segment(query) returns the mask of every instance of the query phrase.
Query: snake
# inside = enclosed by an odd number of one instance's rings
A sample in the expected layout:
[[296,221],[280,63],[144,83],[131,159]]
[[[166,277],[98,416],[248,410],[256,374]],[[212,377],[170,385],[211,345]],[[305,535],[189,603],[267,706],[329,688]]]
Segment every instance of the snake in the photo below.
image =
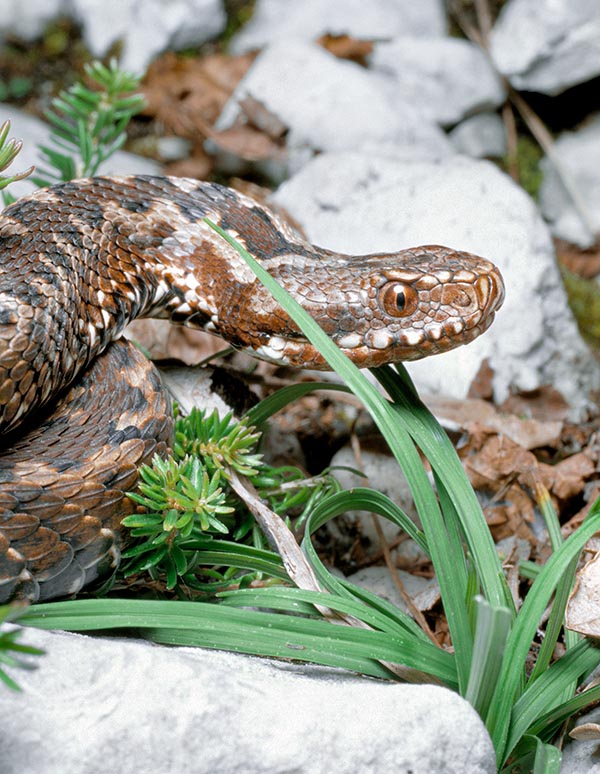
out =
[[208,218],[241,244],[310,314],[347,357],[361,368],[426,357],[472,341],[489,327],[505,296],[501,273],[493,263],[470,253],[433,244],[394,252],[351,256],[312,245],[266,206],[228,187],[195,179],[140,175],[124,177],[95,177],[56,184],[21,198],[0,213],[0,604],[15,599],[42,601],[71,595],[115,571],[127,539],[120,521],[137,508],[125,494],[136,487],[139,465],[169,453],[173,430],[171,403],[156,367],[121,334],[134,318],[164,318],[218,335],[233,347],[282,366],[322,370],[329,365],[259,281],[242,256],[204,220]]

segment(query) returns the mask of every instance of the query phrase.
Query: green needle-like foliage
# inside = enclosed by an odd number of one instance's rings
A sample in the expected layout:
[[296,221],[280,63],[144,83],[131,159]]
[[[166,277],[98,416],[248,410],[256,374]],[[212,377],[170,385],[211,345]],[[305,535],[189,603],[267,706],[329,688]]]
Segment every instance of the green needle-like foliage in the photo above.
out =
[[[339,489],[337,481],[327,472],[309,479],[297,468],[289,466],[277,468],[266,465],[256,450],[261,434],[247,419],[235,420],[230,412],[221,418],[216,410],[211,413],[194,408],[189,415],[176,417],[172,456],[165,461],[156,456],[150,465],[144,465],[140,470],[139,492],[129,493],[129,497],[147,511],[126,517],[122,522],[136,542],[122,554],[127,561],[120,572],[126,577],[148,570],[154,579],[164,578],[168,590],[180,585],[208,593],[242,581],[230,571],[221,574],[218,564],[221,554],[215,555],[213,539],[220,535],[257,549],[264,548],[264,538],[256,529],[244,503],[233,493],[229,484],[230,470],[252,479],[258,491],[276,513],[288,514],[292,508],[300,510],[299,523],[316,503]],[[281,579],[281,566],[276,554],[270,558],[269,575]],[[257,555],[252,555],[253,566],[259,574],[269,570]],[[245,583],[252,578],[243,576]],[[205,579],[199,582],[198,573]]]
[[[19,153],[22,147],[22,142],[14,139],[15,138],[8,139],[8,135],[10,130],[10,121],[6,120],[0,127],[0,173],[5,171],[13,162]],[[33,166],[23,172],[10,176],[0,175],[0,190],[4,189],[13,182],[24,179],[33,172]]]
[[182,458],[186,455],[200,455],[209,469],[223,470],[227,467],[232,468],[243,476],[255,476],[261,464],[262,455],[253,452],[260,435],[254,427],[248,426],[247,420],[234,421],[230,412],[222,418],[215,409],[209,416],[203,409],[193,408],[188,416],[176,418],[175,438],[173,451],[177,458]]
[[0,606],[0,681],[4,682],[8,687],[16,691],[21,690],[17,682],[8,675],[4,668],[14,668],[29,669],[34,668],[31,662],[22,660],[15,654],[32,655],[43,655],[44,651],[31,646],[24,645],[18,642],[23,632],[22,628],[15,628],[8,630],[2,630],[2,624],[14,621],[23,613],[25,609],[8,605]]
[[46,111],[45,116],[52,126],[51,146],[40,146],[40,151],[47,165],[34,180],[41,187],[58,182],[95,175],[102,163],[123,146],[125,141],[127,124],[144,106],[143,95],[133,93],[139,86],[140,78],[119,68],[114,60],[107,67],[96,61],[85,66],[85,70],[90,86],[78,82],[52,100],[52,109]]

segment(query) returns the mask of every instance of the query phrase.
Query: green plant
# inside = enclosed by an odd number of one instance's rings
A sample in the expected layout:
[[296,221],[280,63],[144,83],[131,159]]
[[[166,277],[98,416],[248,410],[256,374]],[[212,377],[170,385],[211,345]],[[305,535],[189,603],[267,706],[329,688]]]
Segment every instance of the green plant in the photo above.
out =
[[43,655],[44,651],[31,646],[21,644],[17,641],[23,633],[22,627],[16,627],[9,630],[2,630],[3,624],[12,623],[22,615],[24,608],[16,606],[5,605],[0,607],[0,679],[10,688],[16,691],[21,690],[17,682],[8,675],[4,668],[10,668],[31,669],[36,667],[31,661],[25,661],[13,654],[31,655]]
[[[180,461],[174,459],[145,470],[140,498],[152,512],[132,527],[141,539],[155,544],[129,559],[157,557],[150,572],[162,569],[169,584],[183,582],[217,592],[219,603],[118,599],[93,599],[33,606],[22,615],[21,622],[33,626],[81,631],[133,627],[157,642],[194,645],[296,659],[351,669],[370,675],[440,683],[463,694],[479,712],[492,736],[501,770],[559,771],[560,753],[551,743],[557,729],[573,714],[600,700],[600,686],[581,690],[586,678],[600,662],[600,653],[590,641],[563,632],[563,616],[579,553],[586,542],[600,527],[600,503],[595,503],[581,527],[562,543],[556,518],[543,491],[538,495],[552,541],[553,554],[543,567],[526,567],[532,582],[520,610],[516,611],[480,507],[446,434],[420,401],[403,366],[383,367],[372,372],[389,395],[385,399],[331,342],[315,323],[233,239],[214,226],[239,253],[347,384],[366,406],[408,479],[423,527],[421,531],[394,503],[379,493],[360,488],[350,492],[328,491],[315,502],[312,487],[304,487],[305,531],[301,554],[285,555],[290,549],[284,526],[270,534],[277,551],[257,542],[246,511],[240,522],[226,522],[235,515],[227,510],[232,491],[253,509],[261,499],[240,485],[241,480],[270,481],[272,502],[275,474],[260,467],[250,425],[260,425],[289,401],[324,385],[301,384],[281,390],[250,411],[241,429],[228,419],[178,430]],[[432,559],[453,643],[453,653],[438,648],[409,616],[369,592],[327,572],[309,539],[318,527],[349,509],[371,510],[403,528]],[[61,177],[92,164],[121,141],[125,113],[116,116],[119,129],[103,135],[100,105],[78,92],[59,109],[77,120],[55,120],[65,150],[80,154],[81,164],[46,155]],[[553,604],[535,666],[530,673],[525,669],[542,615]],[[221,441],[214,429],[223,428],[229,443],[203,465],[190,454]],[[0,130],[0,164],[5,168],[19,150],[5,142],[8,129]],[[248,587],[256,575],[297,584]],[[88,124],[72,103],[89,104],[96,123]],[[96,154],[85,133],[95,131],[98,144],[108,140],[105,150]],[[195,574],[201,558],[203,571],[215,583],[199,584]],[[419,456],[419,450],[429,460],[435,484],[433,488]],[[562,636],[567,651],[552,663],[553,650]],[[182,554],[161,554],[165,546],[177,545]],[[17,651],[11,632],[4,649]],[[230,528],[232,540],[222,540],[222,527]],[[235,538],[252,535],[250,542],[235,542]],[[218,591],[234,581],[240,588]]]
[[[215,565],[215,550],[225,547],[215,537],[226,536],[237,544],[260,550],[264,548],[264,539],[254,531],[254,523],[243,502],[232,493],[230,481],[233,471],[254,481],[260,493],[278,513],[287,513],[292,508],[311,506],[340,487],[334,478],[326,473],[316,478],[305,478],[301,470],[291,467],[277,468],[264,464],[261,456],[255,449],[261,434],[245,419],[236,422],[230,413],[221,418],[216,410],[209,415],[203,410],[193,408],[189,415],[176,417],[172,457],[165,461],[155,456],[151,465],[144,465],[140,470],[139,493],[129,493],[129,497],[147,511],[129,516],[122,522],[136,542],[122,554],[126,562],[121,571],[125,578],[149,570],[153,579],[165,578],[167,590],[180,586],[208,593],[232,583],[232,573],[220,574]],[[275,577],[282,577],[282,566],[276,554],[270,557]],[[264,563],[259,561],[260,573],[267,571]],[[199,580],[198,575],[204,575],[206,580]],[[249,583],[249,576],[242,580]]]
[[[577,689],[600,662],[600,653],[588,640],[566,637],[567,653],[547,666],[562,629],[562,617],[578,554],[590,536],[600,528],[600,504],[595,504],[582,526],[563,543],[559,542],[553,513],[546,502],[544,510],[554,541],[554,554],[538,571],[520,610],[516,613],[483,514],[447,436],[419,399],[403,366],[373,370],[390,397],[386,400],[340,352],[312,320],[242,248],[216,227],[224,238],[235,246],[259,277],[370,412],[408,478],[423,526],[421,532],[396,505],[379,493],[363,489],[335,493],[322,500],[308,515],[302,550],[316,584],[310,590],[280,586],[233,590],[219,594],[220,604],[123,600],[94,600],[33,606],[25,617],[30,625],[83,630],[133,625],[157,642],[200,645],[342,666],[376,676],[398,675],[408,680],[440,682],[466,696],[481,714],[493,738],[500,768],[538,766],[537,770],[558,771],[560,754],[550,743],[557,728],[573,713],[600,699],[600,688],[594,686],[581,694]],[[452,654],[436,647],[409,616],[372,594],[330,574],[321,563],[309,538],[320,525],[351,508],[373,510],[403,527],[433,559],[454,648]],[[555,600],[538,667],[528,677],[526,665],[543,613],[554,595]],[[266,416],[312,388],[308,384],[283,390],[252,411],[250,419]],[[427,457],[433,472],[437,492],[432,488],[416,448]],[[331,626],[329,618],[341,619],[355,626]],[[262,558],[276,567],[275,555],[266,551]],[[239,564],[241,556],[233,551],[231,561]],[[224,551],[218,561],[229,561]]]
[[18,100],[23,98],[29,94],[33,86],[32,80],[30,78],[22,76],[14,76],[5,82],[0,82],[0,101]]
[[95,175],[102,163],[123,146],[125,140],[127,123],[144,107],[144,98],[139,94],[132,93],[138,88],[140,80],[138,76],[120,69],[115,61],[111,61],[108,67],[97,61],[85,65],[85,72],[90,83],[90,88],[79,81],[51,101],[52,108],[44,113],[52,128],[51,146],[40,146],[40,151],[48,167],[40,170],[40,174],[34,178],[36,184],[43,187],[57,182]]
[[[8,135],[10,131],[10,121],[6,120],[0,127],[0,173],[5,171],[11,165],[22,148],[22,142],[12,138],[8,140]],[[0,190],[4,189],[12,183],[27,177],[33,172],[33,166],[26,171],[10,176],[0,175]]]

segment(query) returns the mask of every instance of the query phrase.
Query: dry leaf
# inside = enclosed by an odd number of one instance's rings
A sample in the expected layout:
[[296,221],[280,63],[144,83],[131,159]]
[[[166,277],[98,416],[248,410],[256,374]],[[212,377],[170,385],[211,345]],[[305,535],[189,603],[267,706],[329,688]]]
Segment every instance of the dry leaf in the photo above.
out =
[[574,739],[579,740],[587,741],[600,739],[600,724],[590,722],[588,723],[582,724],[574,728],[569,732],[569,736]]
[[587,636],[600,638],[600,554],[596,554],[593,558],[578,571],[575,587],[570,597],[566,612],[565,620],[567,628]]

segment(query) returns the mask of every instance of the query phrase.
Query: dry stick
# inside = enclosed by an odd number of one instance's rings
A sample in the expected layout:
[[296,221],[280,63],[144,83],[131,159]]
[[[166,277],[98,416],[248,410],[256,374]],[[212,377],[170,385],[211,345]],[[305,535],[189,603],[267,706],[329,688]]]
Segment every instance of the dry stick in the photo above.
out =
[[[228,468],[227,472],[232,488],[250,510],[273,549],[279,554],[292,581],[301,589],[327,593],[320,585],[311,567],[292,533],[279,515],[263,503],[251,482],[240,476],[232,468]],[[381,663],[391,672],[407,682],[419,684],[426,683],[443,686],[443,682],[433,676],[412,668],[379,659]],[[353,616],[332,610],[325,606],[315,604],[315,608],[331,622],[367,629],[373,629],[369,625]]]
[[[591,215],[572,177],[559,159],[555,149],[554,139],[542,121],[521,96],[518,92],[513,89],[507,79],[499,73],[507,91],[508,98],[519,112],[530,132],[543,150],[554,167],[577,213],[585,226],[594,238],[599,235]],[[475,0],[475,9],[479,26],[479,31],[470,23],[454,1],[450,6],[458,24],[469,39],[481,47],[484,51],[489,56],[489,34],[491,30],[491,15],[488,0]],[[493,60],[489,57],[490,61],[494,66]]]

